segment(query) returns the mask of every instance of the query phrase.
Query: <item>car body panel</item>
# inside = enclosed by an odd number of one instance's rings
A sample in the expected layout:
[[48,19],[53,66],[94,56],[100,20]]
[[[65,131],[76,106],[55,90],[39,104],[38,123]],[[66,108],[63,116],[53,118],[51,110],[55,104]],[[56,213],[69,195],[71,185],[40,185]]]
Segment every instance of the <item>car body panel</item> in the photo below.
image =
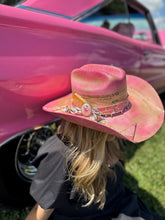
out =
[[[0,5],[0,30],[1,50],[0,63],[1,67],[0,72],[0,103],[1,107],[0,124],[0,140],[1,146],[16,135],[41,124],[49,122],[56,117],[43,111],[42,106],[53,99],[63,96],[71,91],[70,78],[70,74],[73,69],[88,63],[98,63],[110,65],[115,65],[124,69],[127,74],[133,74],[144,78],[149,81],[151,77],[151,81],[157,90],[162,89],[157,80],[161,78],[162,82],[165,78],[164,70],[165,66],[163,63],[165,56],[165,52],[161,45],[152,44],[127,37],[104,28],[96,27],[68,19],[57,16],[53,16],[10,6]],[[154,56],[159,56],[163,62],[160,67],[160,59],[154,61],[155,64],[150,63],[149,57],[147,63],[145,51],[153,52]],[[159,65],[158,75],[154,75],[156,69]],[[92,6],[85,1],[87,5],[86,9]],[[99,1],[91,1],[97,4]]]
[[165,49],[165,30],[159,30],[158,33],[160,38],[161,44]]
[[68,5],[68,0],[63,0],[61,4],[61,0],[46,0],[48,1],[40,0],[28,0],[24,2],[21,5],[29,7],[36,8],[41,10],[45,10],[50,12],[54,12],[54,13],[63,15],[71,17],[74,17],[89,9],[93,7],[99,3],[104,2],[103,0],[83,0],[69,0],[69,4]]
[[149,44],[142,48],[143,58],[141,64],[141,70],[140,75],[144,77],[142,78],[145,79],[155,88],[156,88],[159,93],[163,92],[165,89],[164,87],[165,83],[165,50],[163,49],[164,50],[157,49],[152,47],[152,44]]

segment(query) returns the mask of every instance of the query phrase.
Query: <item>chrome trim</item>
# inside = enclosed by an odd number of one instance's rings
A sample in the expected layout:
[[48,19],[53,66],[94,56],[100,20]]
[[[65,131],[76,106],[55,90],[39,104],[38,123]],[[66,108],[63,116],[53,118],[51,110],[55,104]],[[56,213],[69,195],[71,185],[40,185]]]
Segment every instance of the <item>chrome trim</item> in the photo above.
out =
[[31,11],[40,13],[48,15],[58,16],[61,17],[72,20],[72,17],[63,15],[56,13],[41,9],[31,7],[22,5],[18,5],[17,8],[23,9]]
[[53,12],[52,12],[45,10],[32,7],[21,5],[20,4],[16,6],[18,8],[27,10],[40,13],[49,15],[53,16],[57,16],[65,18],[71,20],[77,21],[85,18],[97,11],[108,4],[113,0],[103,0],[103,1],[99,3],[91,8],[87,9],[87,10],[73,17],[60,14]]
[[20,136],[22,136],[22,135],[32,131],[39,127],[44,127],[44,126],[52,124],[52,123],[60,121],[60,118],[56,118],[58,119],[55,119],[49,122],[43,123],[45,124],[38,125],[34,127],[18,133],[17,134],[12,136],[1,143],[0,144],[0,148],[4,146],[4,145],[8,143],[14,139]]
[[90,8],[74,17],[73,20],[78,21],[87,17],[96,12],[100,9],[107,5],[108,4],[112,1],[114,0],[103,0],[103,1],[99,3],[91,8]]

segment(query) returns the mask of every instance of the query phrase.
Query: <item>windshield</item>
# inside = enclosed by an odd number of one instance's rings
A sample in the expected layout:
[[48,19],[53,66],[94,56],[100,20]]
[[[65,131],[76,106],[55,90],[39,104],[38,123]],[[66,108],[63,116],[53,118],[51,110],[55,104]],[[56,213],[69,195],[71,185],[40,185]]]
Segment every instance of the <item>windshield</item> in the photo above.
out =
[[[118,23],[122,21],[123,23],[127,23],[128,21],[128,19],[126,15],[124,14],[118,14],[114,15],[112,14],[106,15],[100,12],[97,13],[93,15],[88,18],[82,20],[80,21],[94,26],[103,27],[103,20],[107,22],[111,27],[111,29],[115,27]],[[137,13],[133,13],[129,15],[129,18],[131,22],[136,28],[136,30],[150,30],[150,29],[149,25],[144,15]]]
[[81,20],[81,22],[94,26],[106,28],[113,31],[131,38],[137,39],[153,43],[154,41],[152,37],[151,28],[145,16],[141,12],[141,14],[136,10],[128,5],[124,5],[124,1],[120,0],[114,0],[116,1],[111,1],[109,4],[102,8],[100,10],[86,18]]
[[151,13],[158,30],[165,30],[165,1],[163,0],[156,0],[152,1],[152,4],[151,1],[147,0],[139,0],[139,2],[140,2],[149,9]]

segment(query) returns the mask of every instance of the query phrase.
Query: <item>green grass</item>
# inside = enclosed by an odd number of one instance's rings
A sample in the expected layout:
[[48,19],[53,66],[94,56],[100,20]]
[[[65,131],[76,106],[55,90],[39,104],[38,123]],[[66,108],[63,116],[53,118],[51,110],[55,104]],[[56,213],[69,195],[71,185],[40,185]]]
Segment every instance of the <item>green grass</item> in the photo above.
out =
[[[126,174],[124,179],[126,185],[140,196],[150,209],[160,215],[165,216],[165,121],[161,128],[153,137],[146,141],[142,143],[136,144],[129,143],[125,148],[124,152],[126,157]],[[165,93],[161,97],[163,101],[165,107]]]
[[0,220],[24,220],[25,218],[25,217],[29,211],[31,209],[27,208],[24,208],[26,209],[18,210],[1,210],[0,213]]
[[[134,144],[130,143],[125,147],[124,151],[126,158],[126,174],[124,180],[126,185],[132,190],[138,194],[151,210],[155,212],[160,215],[165,216],[165,121],[163,125],[156,135],[144,142],[139,144]],[[26,215],[29,211],[29,208],[21,210],[0,210],[0,220],[23,220]],[[165,99],[163,96],[163,101],[165,105]]]
[[144,142],[139,144],[135,144],[129,143],[127,147],[126,146],[124,151],[127,159],[126,166],[125,184],[131,189],[138,194],[147,205],[150,209],[159,214],[165,216],[165,136],[164,138],[165,132],[165,122],[162,127],[157,134],[148,140]]

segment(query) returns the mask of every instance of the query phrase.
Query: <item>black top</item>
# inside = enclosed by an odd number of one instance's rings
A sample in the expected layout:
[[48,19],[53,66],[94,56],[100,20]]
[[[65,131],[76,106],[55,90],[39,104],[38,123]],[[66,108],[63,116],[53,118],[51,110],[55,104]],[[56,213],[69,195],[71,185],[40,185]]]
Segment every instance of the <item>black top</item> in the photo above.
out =
[[114,168],[117,177],[116,181],[115,181],[107,177],[107,183],[106,188],[107,192],[106,201],[103,211],[98,209],[98,204],[93,204],[87,207],[82,207],[83,202],[76,191],[72,181],[68,178],[66,166],[66,157],[69,152],[69,147],[62,142],[55,134],[39,150],[38,154],[34,162],[34,164],[38,169],[31,186],[30,192],[32,196],[41,207],[45,209],[54,208],[55,210],[51,218],[52,219],[60,220],[75,219],[91,220],[102,219],[110,219],[115,218],[120,215],[123,215],[135,217],[143,217],[136,220],[143,220],[141,219],[152,220],[165,219],[164,217],[160,217],[150,212],[144,204],[136,195],[123,186],[123,169],[116,165]]

